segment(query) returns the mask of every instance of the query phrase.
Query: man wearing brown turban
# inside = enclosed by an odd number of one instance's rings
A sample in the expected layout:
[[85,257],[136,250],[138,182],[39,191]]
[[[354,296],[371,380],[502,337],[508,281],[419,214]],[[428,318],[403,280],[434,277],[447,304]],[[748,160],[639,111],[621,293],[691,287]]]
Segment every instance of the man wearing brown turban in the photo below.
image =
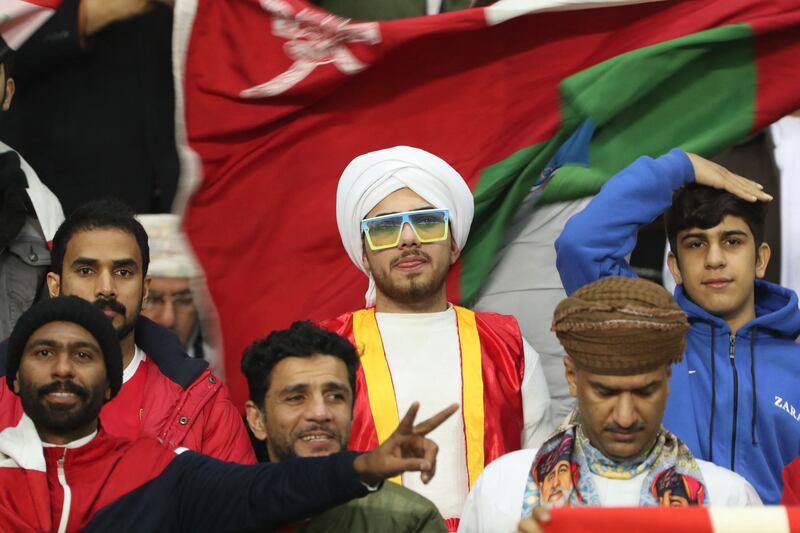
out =
[[[576,398],[578,407],[539,450],[523,450],[505,455],[487,467],[470,494],[463,514],[459,531],[512,531],[520,520],[539,507],[576,506],[656,506],[669,504],[742,506],[762,503],[752,486],[741,476],[711,463],[695,459],[684,443],[661,425],[669,390],[672,363],[682,359],[688,322],[686,316],[664,288],[646,280],[610,276],[580,288],[556,307],[552,327],[566,351],[565,368],[570,394]],[[530,517],[518,524],[522,531],[538,531],[537,522]],[[675,487],[689,487],[674,498]]]

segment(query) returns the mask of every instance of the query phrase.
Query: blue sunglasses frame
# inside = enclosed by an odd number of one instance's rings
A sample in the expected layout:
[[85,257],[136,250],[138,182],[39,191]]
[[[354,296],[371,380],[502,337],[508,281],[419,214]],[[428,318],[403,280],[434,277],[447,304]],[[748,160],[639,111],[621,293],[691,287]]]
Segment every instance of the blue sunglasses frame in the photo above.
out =
[[[366,236],[367,242],[371,250],[375,251],[387,249],[396,247],[399,243],[401,238],[403,227],[408,224],[416,237],[421,243],[428,243],[444,241],[449,237],[449,209],[425,209],[384,215],[363,219],[361,222],[361,232]],[[378,221],[391,219],[400,218],[401,220],[395,241],[393,243],[380,246],[374,245],[370,236],[370,231],[369,224]],[[422,238],[416,228],[412,217],[431,213],[443,214],[443,220],[445,227],[444,236],[430,239]]]

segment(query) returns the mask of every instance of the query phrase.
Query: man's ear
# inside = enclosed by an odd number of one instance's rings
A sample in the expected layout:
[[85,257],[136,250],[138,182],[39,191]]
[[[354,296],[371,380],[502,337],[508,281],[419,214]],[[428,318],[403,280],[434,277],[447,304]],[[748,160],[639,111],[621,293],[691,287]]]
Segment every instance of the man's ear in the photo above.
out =
[[362,236],[362,265],[367,272],[371,274],[371,271],[367,256],[367,252],[366,248],[367,244]]
[[577,370],[571,358],[568,355],[564,357],[565,374],[569,390],[570,395],[573,397],[577,397],[577,375],[576,377]]
[[12,100],[15,93],[15,82],[13,78],[8,78],[6,81],[5,92],[5,96],[2,102],[2,110],[7,111],[10,109]]
[[450,265],[453,265],[457,261],[460,256],[460,250],[458,246],[455,241],[455,240],[451,235],[450,242]]
[[673,252],[669,251],[667,258],[667,264],[670,271],[676,284],[682,284],[682,276],[678,264],[677,258]]
[[762,242],[757,249],[756,266],[755,274],[757,279],[762,279],[765,275],[768,264],[771,257],[771,248],[766,242]]
[[105,401],[109,401],[111,398],[111,390],[110,385],[107,385],[105,391],[104,395]]
[[60,275],[52,272],[48,272],[46,279],[48,287],[49,297],[53,298],[57,297],[60,293]]
[[18,370],[15,375],[15,378],[13,382],[13,389],[15,393],[15,394],[19,395],[20,393],[19,372]]
[[147,298],[149,294],[149,288],[151,280],[151,278],[150,277],[146,277],[143,281],[143,287],[142,302],[147,299]]
[[249,427],[254,435],[258,440],[265,441],[267,440],[267,435],[264,417],[261,411],[253,401],[248,400],[245,405],[246,415],[246,419]]

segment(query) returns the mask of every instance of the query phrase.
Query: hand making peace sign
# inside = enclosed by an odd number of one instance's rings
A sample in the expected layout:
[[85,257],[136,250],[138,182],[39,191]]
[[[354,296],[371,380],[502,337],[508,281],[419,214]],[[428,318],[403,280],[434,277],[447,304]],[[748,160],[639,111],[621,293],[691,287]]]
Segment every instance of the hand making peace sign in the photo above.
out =
[[422,481],[427,484],[435,474],[436,458],[438,447],[433,441],[424,436],[439,426],[460,408],[457,404],[451,405],[430,418],[416,425],[414,423],[419,407],[419,402],[414,402],[400,422],[397,428],[388,439],[372,451],[358,456],[354,462],[354,468],[359,478],[365,483],[374,484],[405,472],[420,471]]

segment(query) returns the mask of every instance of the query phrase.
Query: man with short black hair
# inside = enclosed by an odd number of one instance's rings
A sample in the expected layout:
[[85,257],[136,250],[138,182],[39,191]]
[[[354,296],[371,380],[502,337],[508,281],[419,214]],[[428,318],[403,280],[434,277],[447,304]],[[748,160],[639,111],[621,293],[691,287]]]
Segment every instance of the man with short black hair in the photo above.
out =
[[[295,322],[289,329],[276,331],[250,345],[244,353],[241,365],[250,389],[250,399],[246,405],[248,423],[255,437],[264,442],[270,462],[286,461],[298,457],[326,456],[346,449],[352,422],[358,361],[356,350],[345,338],[307,322]],[[308,533],[316,531],[333,532],[379,531],[440,533],[447,531],[443,519],[433,504],[424,497],[394,483],[389,483],[365,498],[349,502],[296,525],[298,530]]]
[[102,311],[79,297],[67,296],[39,302],[21,316],[9,340],[5,374],[10,387],[20,395],[25,412],[18,424],[0,433],[0,531],[149,531],[168,532],[271,530],[293,520],[375,491],[384,479],[405,471],[420,471],[426,481],[435,474],[436,445],[423,436],[454,412],[454,406],[413,427],[418,405],[409,410],[398,429],[382,447],[364,454],[345,452],[326,457],[248,466],[224,462],[182,448],[176,449],[148,436],[130,440],[107,433],[97,418],[103,404],[114,399],[122,385],[122,358],[117,333]]
[[634,249],[638,229],[664,212],[670,249],[668,264],[677,285],[674,297],[690,319],[685,360],[674,366],[664,424],[689,446],[696,456],[738,472],[752,483],[766,503],[777,504],[782,488],[781,469],[800,453],[800,392],[795,379],[800,373],[800,346],[794,341],[800,333],[800,312],[796,293],[763,280],[770,257],[770,246],[762,240],[766,203],[772,199],[761,186],[698,156],[677,149],[657,159],[643,157],[609,180],[584,211],[572,217],[556,242],[558,270],[568,294],[587,283],[609,275],[635,276],[625,257]]
[[[122,347],[123,385],[119,395],[102,410],[100,418],[105,430],[112,434],[133,439],[143,435],[153,436],[174,447],[182,446],[224,460],[253,464],[255,460],[241,417],[229,399],[227,389],[209,369],[206,361],[189,358],[171,332],[140,315],[143,299],[147,296],[149,255],[147,233],[125,205],[115,200],[102,200],[84,205],[71,214],[60,227],[53,240],[53,263],[46,279],[51,297],[75,294],[102,309],[114,325]],[[0,428],[16,425],[22,415],[22,406],[9,389],[0,386]],[[0,361],[5,359],[5,345],[0,345]]]

